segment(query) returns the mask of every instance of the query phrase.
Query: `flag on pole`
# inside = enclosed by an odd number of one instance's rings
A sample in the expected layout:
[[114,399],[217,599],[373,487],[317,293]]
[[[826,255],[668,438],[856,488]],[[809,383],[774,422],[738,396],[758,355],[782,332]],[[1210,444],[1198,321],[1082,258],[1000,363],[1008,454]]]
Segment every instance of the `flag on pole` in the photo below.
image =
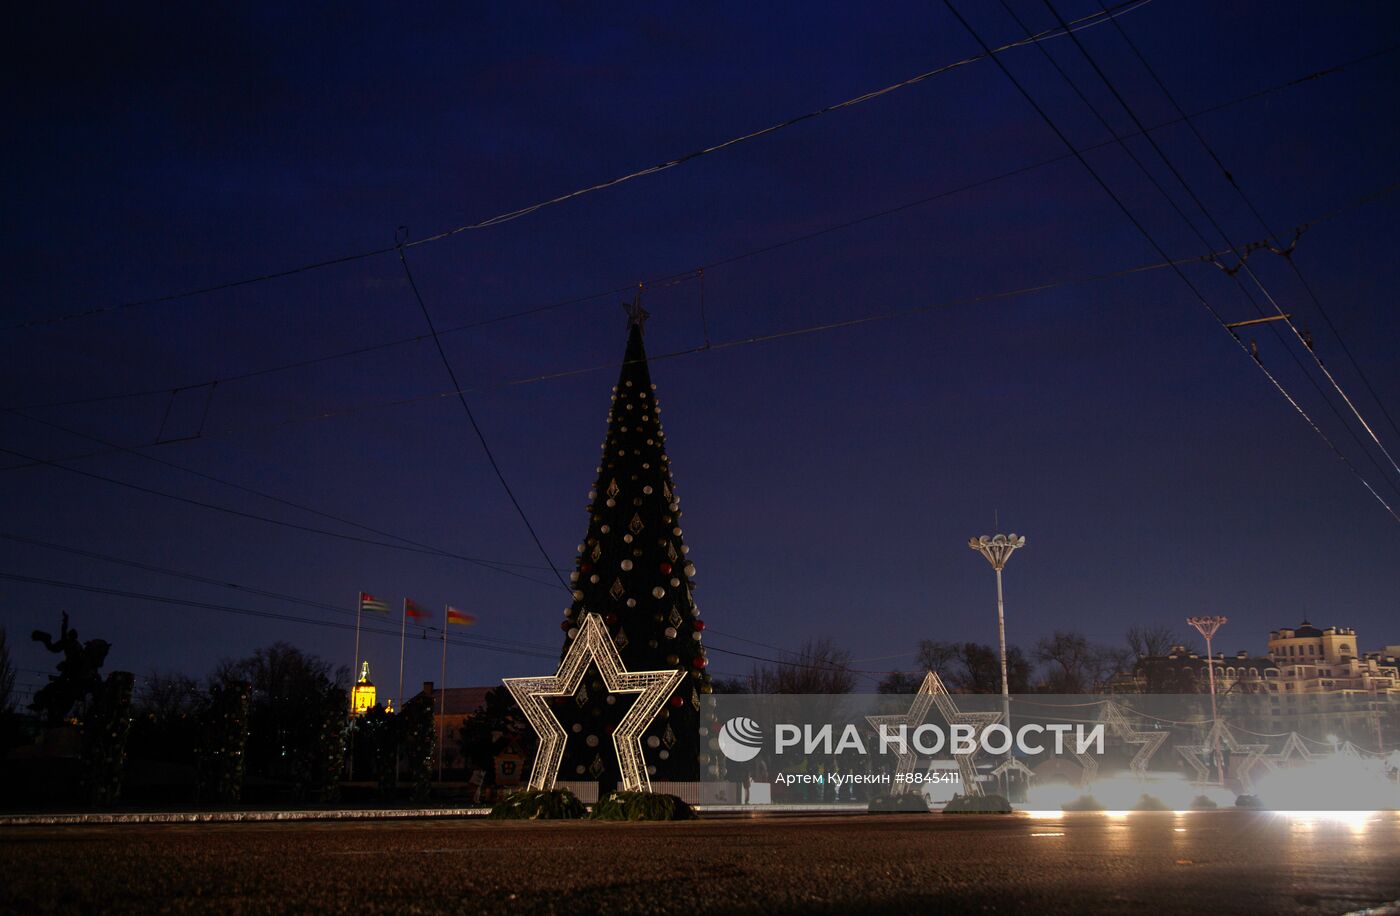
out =
[[379,600],[369,593],[361,591],[359,594],[359,611],[367,613],[389,614],[389,607],[386,602]]
[[446,623],[467,626],[473,625],[478,621],[474,615],[464,612],[458,610],[449,606],[446,609]]
[[431,618],[431,612],[418,605],[410,599],[404,598],[404,612],[406,617],[414,619],[424,619]]

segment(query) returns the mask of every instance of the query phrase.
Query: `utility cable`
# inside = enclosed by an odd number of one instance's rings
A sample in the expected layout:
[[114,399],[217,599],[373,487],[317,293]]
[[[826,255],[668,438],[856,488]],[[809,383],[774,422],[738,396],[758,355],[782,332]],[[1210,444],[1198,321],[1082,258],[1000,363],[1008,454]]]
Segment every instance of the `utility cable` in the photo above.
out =
[[[1306,278],[1277,233],[1264,218],[1231,170],[1227,168],[1220,157],[1193,121],[1193,116],[1187,116],[1174,95],[1121,25],[1114,21],[1115,28],[1166,98],[1181,116],[1182,120],[1265,232],[1272,238],[1279,249],[1286,252],[1284,258],[1334,337],[1355,372],[1388,422],[1393,433],[1400,438],[1400,427],[1385,405],[1317,295],[1312,285]],[[1322,363],[1312,346],[1298,331],[1291,321],[1285,318],[1295,334],[1313,356],[1319,367],[1331,378],[1331,374]]]
[[[1043,45],[1036,43],[1042,55],[1149,182],[1206,250],[1213,247],[1196,224],[1182,209],[1094,103],[1089,99],[1078,84]],[[1295,351],[1287,346],[1287,341],[1271,323],[1269,329],[1329,410],[1396,496],[1400,498],[1400,484],[1390,476],[1352,428]],[[1231,250],[1243,267],[1244,257],[1166,157],[1165,153],[1151,136],[1146,136],[1147,141]],[[1145,136],[1142,123],[1075,35],[1071,36],[1076,46],[1133,121],[1139,136]],[[1225,271],[1259,317],[1267,314],[1239,277],[1240,268]],[[999,0],[1002,8],[1022,30],[1030,34],[1031,30],[1006,0]],[[1251,269],[1250,275],[1271,303],[1273,299]]]
[[[1400,465],[1386,448],[1354,403],[1318,356],[1316,352],[1251,267],[1246,262],[1242,268],[1302,345],[1312,356],[1315,363],[1350,410],[1356,419],[1391,465],[1396,474],[1400,476]],[[1148,134],[1145,138],[1194,203],[1237,256],[1239,252],[1223,228],[1153,137]],[[1076,35],[1067,33],[1073,43],[1140,131],[1144,126],[1134,110]],[[1044,4],[1060,24],[1065,22],[1050,0],[1043,0]],[[1284,251],[1285,260],[1291,260],[1291,248]],[[1265,231],[1272,235],[1266,224]]]
[[[1400,524],[1400,514],[1381,496],[1350,459],[1332,441],[1301,405],[1293,397],[1276,377],[1259,361],[1254,359],[1247,347],[1230,329],[1222,316],[1175,263],[1171,263],[1171,268],[1196,299],[1210,314],[1231,339],[1254,363],[1274,387],[1324,442],[1346,465],[1373,497],[1396,522]],[[1057,125],[998,57],[992,55],[991,60],[1013,85],[1067,148],[1074,151],[1074,155],[1130,222],[1167,263],[1172,261],[1162,247],[1081,153],[1073,145]],[[944,0],[944,4],[982,48],[987,48],[985,41],[957,9],[951,0]]]
[[404,245],[399,244],[398,252],[405,275],[426,322],[438,353],[457,397],[498,481],[527,530],[549,569],[564,589],[569,590],[560,572],[554,565],[540,538],[510,486],[462,390],[450,361],[408,264]]
[[[721,258],[693,269],[669,274],[643,282],[649,288],[775,251],[806,241],[896,214],[1074,158],[1073,153],[1065,153],[897,205]],[[118,393],[13,405],[18,409],[50,408],[168,394],[172,391],[243,380],[357,356],[428,340],[431,335],[419,334],[271,366],[180,385],[141,389]],[[1192,113],[1158,123],[1150,129],[1156,131],[1340,73],[1357,65],[1400,51],[1400,45],[1395,45],[1240,96],[1199,109]],[[629,292],[636,286],[629,283],[607,290],[439,329],[439,334],[446,335],[555,310]],[[1111,139],[1079,148],[1082,153],[1116,145],[1120,140]],[[1139,135],[1135,132],[1124,132],[1119,138],[1130,139]]]
[[552,589],[553,585],[505,568],[486,565],[490,562],[459,554],[447,554],[435,549],[426,549],[409,545],[375,540],[286,521],[200,500],[87,471],[4,447],[0,447],[0,453],[8,454],[36,464],[47,466],[90,479],[111,484],[177,502],[224,513],[237,517],[363,544],[434,556],[446,556],[489,568],[548,587]]
[[[151,298],[130,301],[110,306],[101,306],[54,316],[36,318],[1,327],[0,331],[21,329],[67,322],[107,313],[199,296],[305,272],[371,258],[449,238],[465,232],[493,227],[570,200],[677,167],[688,162],[758,139],[832,112],[843,110],[923,82],[931,78],[978,61],[980,56],[945,64],[890,85],[778,122],[774,124],[671,159],[523,207],[415,240],[319,261],[283,270]],[[1125,0],[1107,13],[1097,12],[1076,20],[1072,26],[1076,30],[1092,27],[1146,5],[1152,0]],[[1032,39],[1023,39],[985,53],[997,54],[1030,44]],[[1036,37],[1042,39],[1056,37],[1058,33],[1054,29]]]

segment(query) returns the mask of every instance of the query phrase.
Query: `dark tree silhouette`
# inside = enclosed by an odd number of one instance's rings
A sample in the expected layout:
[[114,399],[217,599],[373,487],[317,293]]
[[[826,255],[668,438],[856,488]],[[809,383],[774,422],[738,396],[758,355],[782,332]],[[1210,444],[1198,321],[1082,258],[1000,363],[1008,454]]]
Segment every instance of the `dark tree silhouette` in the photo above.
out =
[[11,659],[5,630],[0,627],[0,715],[5,715],[11,711],[13,692],[16,675]]
[[485,771],[487,784],[494,783],[494,757],[510,745],[533,748],[533,735],[513,698],[504,687],[497,687],[486,694],[483,706],[465,720],[460,730],[460,751],[468,770],[479,769]]
[[[989,645],[971,642],[957,643],[922,639],[915,656],[915,668],[908,672],[893,672],[881,682],[880,691],[886,693],[910,693],[915,692],[928,670],[936,671],[948,690],[958,693],[1001,693],[1000,662],[998,651]],[[1013,693],[1029,693],[1033,667],[1018,647],[1011,646],[1007,649],[1009,690]]]

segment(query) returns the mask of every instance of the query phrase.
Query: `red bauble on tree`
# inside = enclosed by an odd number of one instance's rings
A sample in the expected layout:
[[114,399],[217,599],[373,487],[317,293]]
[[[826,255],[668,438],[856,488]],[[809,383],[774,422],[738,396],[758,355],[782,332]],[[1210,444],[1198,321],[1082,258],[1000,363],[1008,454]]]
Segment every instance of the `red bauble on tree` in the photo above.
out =
[[693,626],[694,630],[699,631],[703,631],[705,627],[705,623],[702,619],[697,619],[693,621]]

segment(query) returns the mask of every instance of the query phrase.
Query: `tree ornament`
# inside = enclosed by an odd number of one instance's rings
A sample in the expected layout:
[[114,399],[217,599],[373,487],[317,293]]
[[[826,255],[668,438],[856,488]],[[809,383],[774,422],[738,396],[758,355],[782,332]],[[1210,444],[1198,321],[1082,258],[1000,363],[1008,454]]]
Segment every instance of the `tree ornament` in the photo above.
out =
[[670,578],[669,582],[672,588],[677,588],[682,584],[678,578]]
[[674,654],[667,655],[667,664],[673,666],[679,664],[679,656]]
[[665,595],[665,590],[662,586],[658,586],[652,589],[652,593],[653,597],[657,599],[662,599]]
[[667,575],[671,573],[672,569],[672,565],[668,562],[662,562],[659,567],[660,571],[663,575]]
[[630,559],[623,559],[620,563],[620,568],[624,571],[628,571],[632,570],[633,566],[633,561]]
[[696,655],[691,661],[692,666],[698,669],[703,668],[708,664],[707,659],[702,655]]
[[690,577],[694,577],[696,573],[696,566],[692,563],[687,563],[683,570],[686,576]]
[[677,635],[677,630],[673,627],[667,627],[664,631],[664,636],[668,639],[675,639]]
[[703,631],[705,627],[705,622],[699,619],[695,619],[692,625],[695,631]]

